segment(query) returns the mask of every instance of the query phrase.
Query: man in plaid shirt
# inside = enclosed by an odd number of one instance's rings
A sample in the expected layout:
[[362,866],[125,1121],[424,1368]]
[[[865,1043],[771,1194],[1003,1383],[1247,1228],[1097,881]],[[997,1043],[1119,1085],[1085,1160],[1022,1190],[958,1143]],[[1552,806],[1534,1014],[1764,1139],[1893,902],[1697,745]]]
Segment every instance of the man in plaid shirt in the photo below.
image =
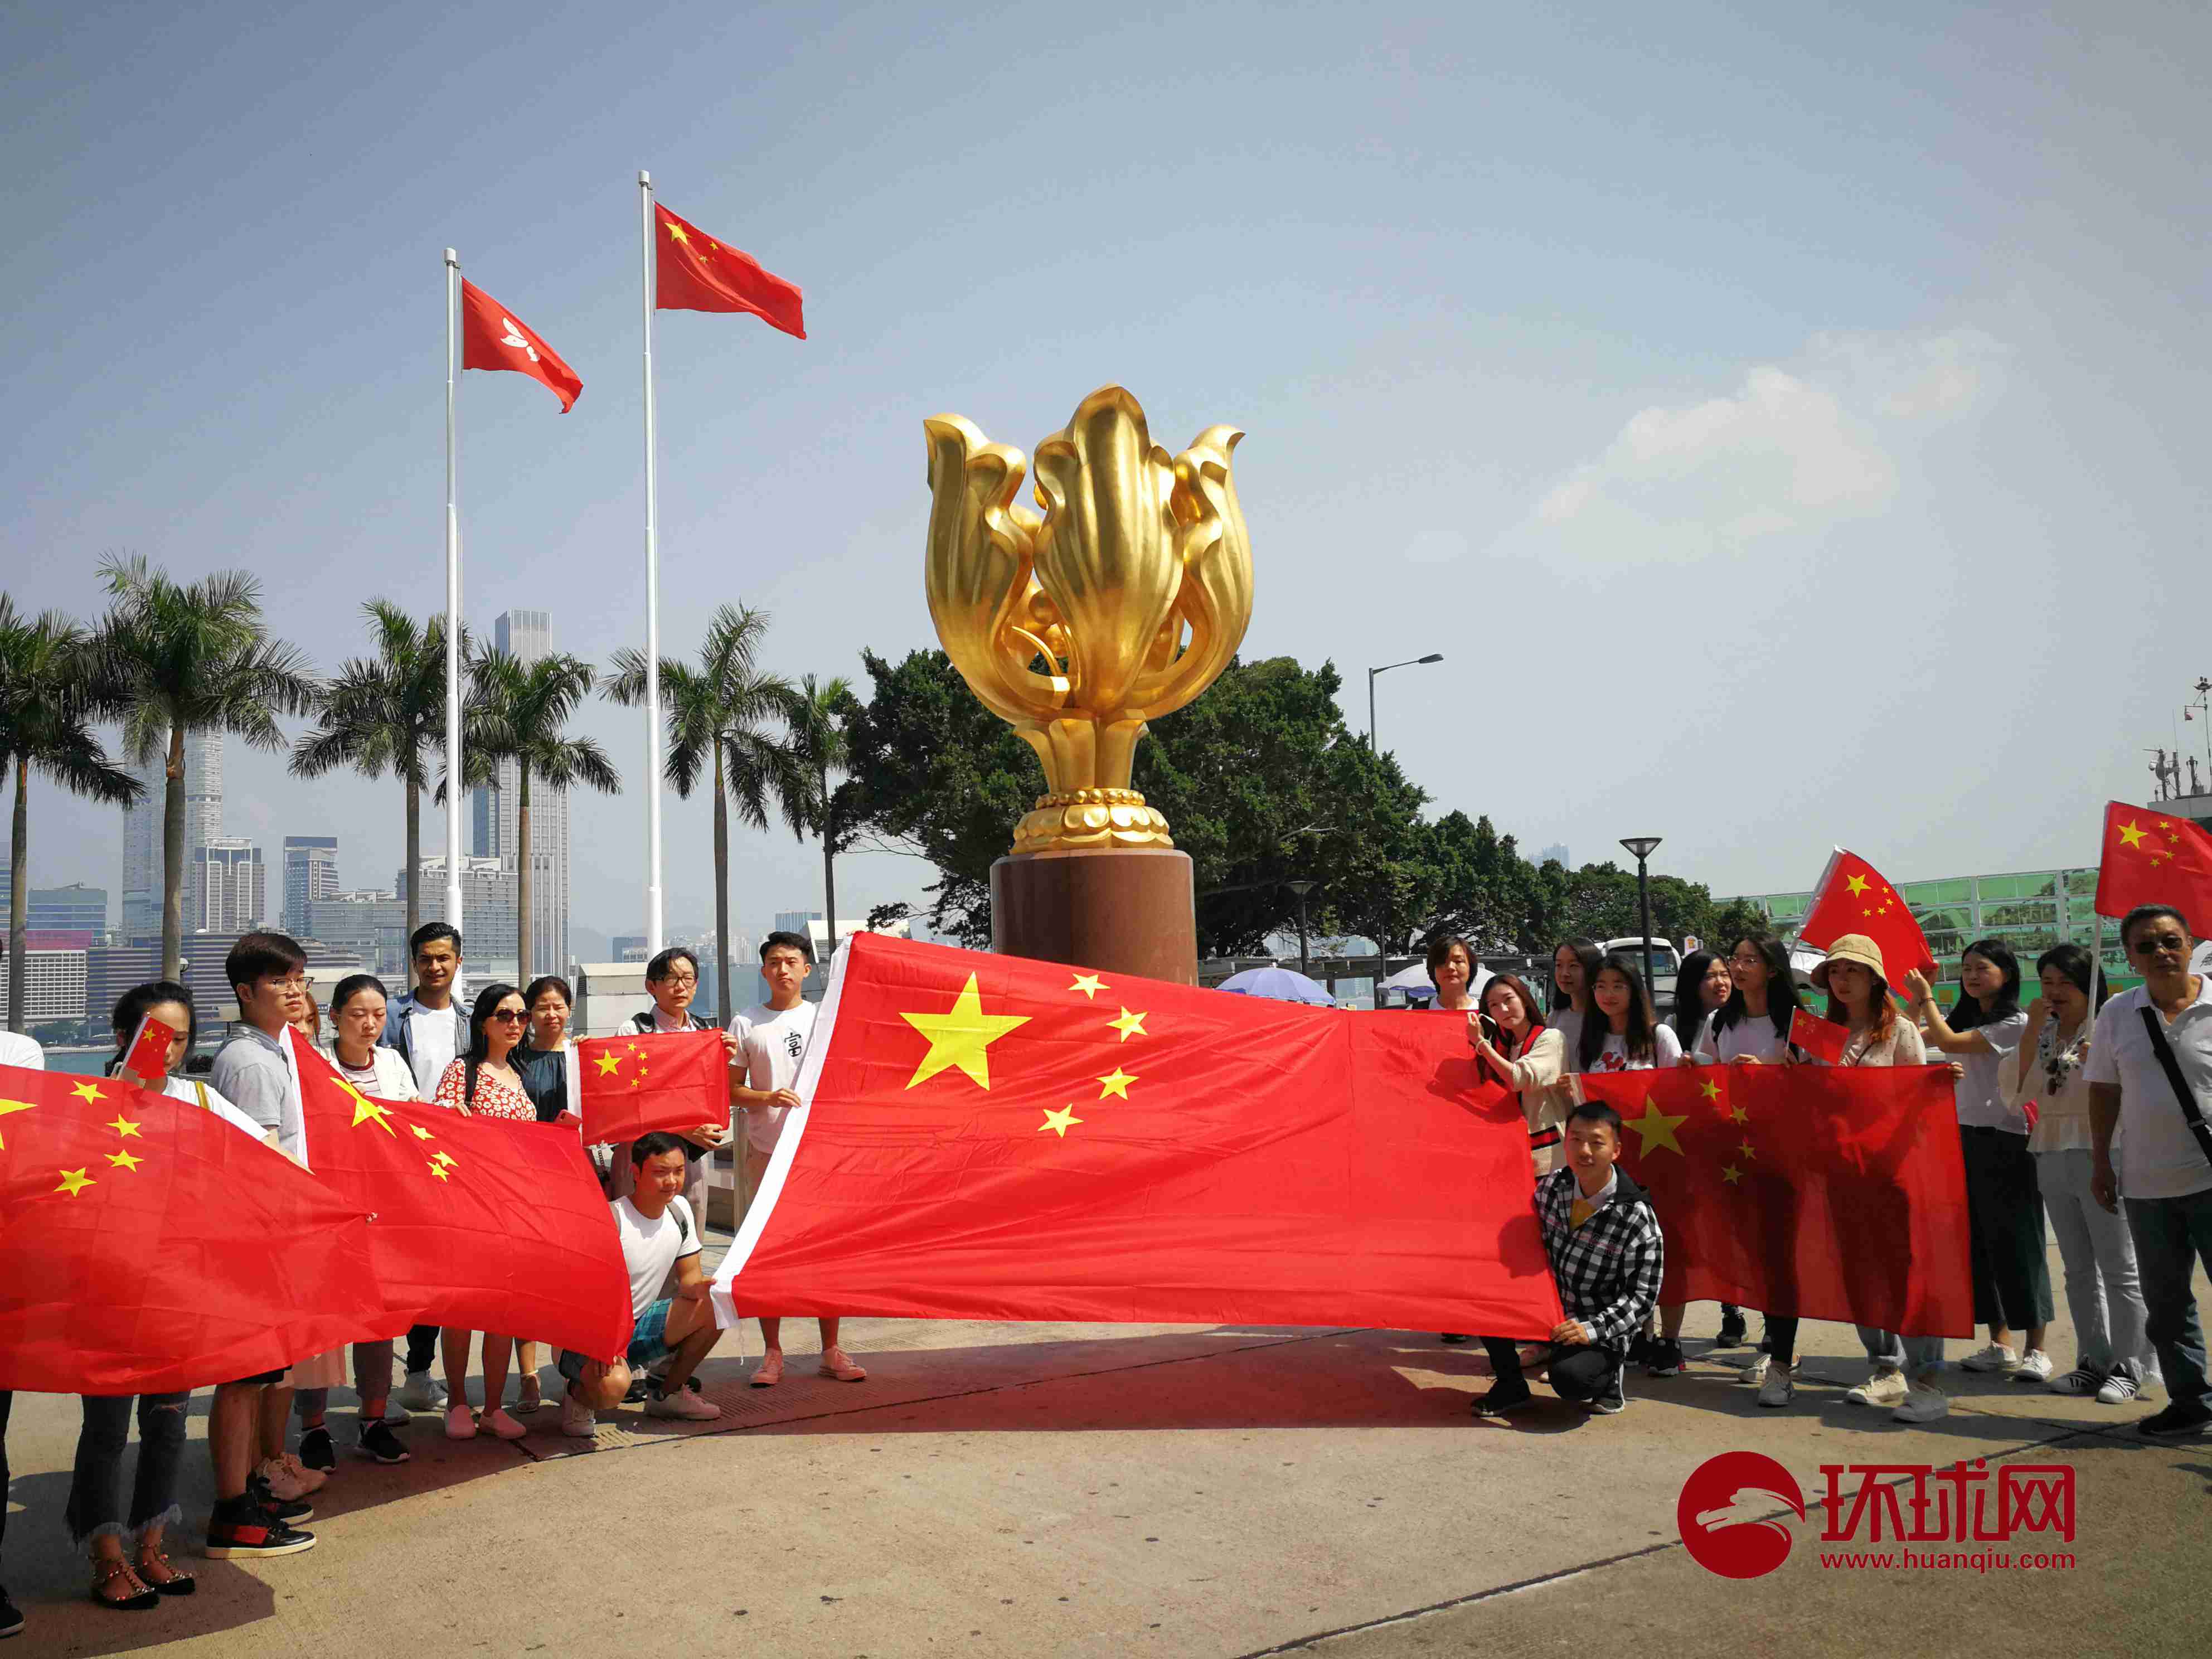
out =
[[[1664,1255],[1661,1230],[1647,1192],[1616,1166],[1623,1127],[1618,1112],[1600,1102],[1577,1106],[1565,1126],[1566,1165],[1539,1181],[1534,1196],[1546,1246],[1566,1316],[1553,1331],[1547,1364],[1553,1389],[1561,1399],[1606,1413],[1619,1412],[1625,1403],[1622,1374],[1629,1345],[1650,1315],[1659,1293]],[[1496,1382],[1472,1407],[1477,1416],[1497,1416],[1528,1406],[1534,1401],[1514,1340],[1485,1338]]]

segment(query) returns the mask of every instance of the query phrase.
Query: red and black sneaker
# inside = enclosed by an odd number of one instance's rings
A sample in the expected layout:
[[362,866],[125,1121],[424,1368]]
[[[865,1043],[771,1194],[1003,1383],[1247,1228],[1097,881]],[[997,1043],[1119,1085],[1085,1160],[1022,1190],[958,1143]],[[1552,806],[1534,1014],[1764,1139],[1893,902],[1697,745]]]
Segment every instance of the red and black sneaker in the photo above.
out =
[[205,1555],[211,1559],[273,1557],[300,1553],[315,1547],[314,1534],[293,1527],[264,1510],[250,1497],[219,1502],[210,1522]]

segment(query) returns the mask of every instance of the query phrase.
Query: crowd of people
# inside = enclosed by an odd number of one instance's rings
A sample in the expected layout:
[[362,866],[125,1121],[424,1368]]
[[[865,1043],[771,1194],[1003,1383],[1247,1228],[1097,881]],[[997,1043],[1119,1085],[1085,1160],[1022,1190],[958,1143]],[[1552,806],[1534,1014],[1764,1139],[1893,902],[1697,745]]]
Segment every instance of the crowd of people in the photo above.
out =
[[[1814,1060],[1791,1044],[1792,1016],[1804,1001],[1781,944],[1756,933],[1684,960],[1671,1018],[1661,1020],[1635,963],[1579,939],[1558,947],[1548,1000],[1512,972],[1484,977],[1466,940],[1437,939],[1427,956],[1441,1010],[1462,1014],[1480,1074],[1518,1095],[1527,1125],[1537,1214],[1565,1316],[1542,1344],[1485,1337],[1494,1381],[1472,1409],[1498,1418],[1534,1406],[1533,1376],[1564,1400],[1601,1414],[1622,1410],[1632,1367],[1659,1378],[1684,1373],[1683,1307],[1661,1305],[1666,1218],[1619,1162],[1621,1118],[1576,1088],[1577,1074],[1686,1066],[1949,1064],[1966,1176],[1975,1317],[1990,1339],[1959,1364],[2116,1407],[2163,1382],[2169,1403],[2137,1425],[2147,1437],[2179,1440],[2212,1430],[2212,1390],[2191,1276],[2212,1248],[2212,976],[2192,970],[2191,929],[2177,910],[2146,905],[2124,919],[2121,939],[2142,985],[2111,998],[2088,951],[2064,944],[2042,953],[2030,1001],[2014,952],[1995,939],[1968,945],[1948,1011],[1916,970],[1893,980],[1874,940],[1838,938],[1809,978],[1845,1039],[1839,1060]],[[174,1030],[161,1090],[311,1164],[284,1044],[290,1026],[363,1092],[513,1121],[582,1126],[570,986],[557,975],[487,986],[463,1009],[461,934],[436,921],[411,936],[412,985],[398,997],[368,973],[341,980],[325,1013],[309,995],[301,947],[273,932],[245,935],[227,961],[241,1018],[203,1080],[180,1072],[198,1036],[198,1012],[184,985],[161,980],[131,989],[113,1009],[117,1069],[149,1017]],[[724,1030],[733,1122],[586,1149],[605,1193],[630,1279],[632,1334],[620,1354],[555,1354],[564,1434],[592,1437],[599,1413],[631,1401],[659,1418],[715,1420],[695,1373],[720,1337],[701,1259],[711,1155],[731,1147],[739,1218],[758,1192],[795,1093],[817,1012],[799,994],[813,956],[805,936],[778,932],[761,947],[766,997]],[[522,1334],[423,1326],[393,1341],[362,1343],[216,1387],[208,1420],[215,1497],[204,1553],[215,1559],[291,1555],[313,1547],[313,1498],[340,1465],[328,1395],[349,1378],[359,1404],[348,1449],[379,1464],[408,1462],[402,1429],[419,1413],[438,1415],[448,1438],[520,1438],[543,1401],[543,1346]],[[82,1428],[63,1522],[90,1559],[92,1598],[113,1609],[144,1610],[195,1588],[171,1559],[186,1395],[83,1398]],[[1859,1328],[1870,1371],[1845,1397],[1918,1424],[1947,1413],[1942,1338]],[[699,964],[679,946],[647,964],[651,1003],[626,1028],[641,1033],[713,1029],[692,1011]],[[1790,1407],[1800,1376],[1797,1318],[1768,1313],[1756,1352],[1737,1375],[1765,1408]],[[2045,1226],[2057,1234],[2076,1347],[2064,1371],[2045,1346],[2052,1311]],[[785,1374],[780,1319],[765,1316],[751,1387],[775,1387]],[[847,1382],[866,1379],[823,1316],[818,1374]],[[1747,1310],[1723,1305],[1715,1349],[1747,1343]],[[122,1458],[135,1414],[141,1447],[126,1505]],[[36,1045],[10,1037],[0,1064],[42,1064]],[[481,1335],[482,1406],[469,1405],[466,1373]],[[0,1589],[0,1637],[21,1629],[21,1616]],[[0,1486],[11,1396],[0,1392]]]

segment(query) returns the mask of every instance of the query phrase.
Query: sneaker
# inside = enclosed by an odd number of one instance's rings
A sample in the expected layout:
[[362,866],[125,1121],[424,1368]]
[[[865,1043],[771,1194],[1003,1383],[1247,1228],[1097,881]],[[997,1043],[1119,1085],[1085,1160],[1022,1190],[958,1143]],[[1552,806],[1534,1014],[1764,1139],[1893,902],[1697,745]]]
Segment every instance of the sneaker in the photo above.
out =
[[2051,1379],[2055,1368],[2047,1354],[2039,1350],[2030,1349],[2022,1357],[2017,1368],[2011,1373],[2015,1382],[2046,1383]]
[[1489,1390],[1472,1401],[1471,1413],[1479,1417],[1500,1417],[1534,1405],[1533,1393],[1525,1381],[1496,1382]]
[[1901,1370],[1884,1368],[1878,1370],[1865,1382],[1848,1390],[1844,1398],[1850,1402],[1863,1406],[1895,1408],[1905,1401],[1911,1390]]
[[2117,1371],[2098,1381],[2094,1388],[2097,1403],[2109,1405],[2124,1404],[2136,1398],[2141,1391],[2141,1387],[2132,1376],[2124,1372]]
[[1791,1403],[1794,1395],[1794,1377],[1790,1369],[1777,1367],[1772,1369],[1767,1379],[1759,1390],[1756,1398],[1759,1407],[1778,1409],[1786,1407]]
[[276,1497],[266,1482],[256,1475],[249,1477],[246,1494],[255,1507],[273,1518],[289,1524],[298,1524],[313,1518],[314,1511],[311,1504],[304,1499],[285,1500]]
[[295,1455],[289,1453],[263,1461],[254,1473],[277,1499],[287,1502],[304,1498],[322,1487],[327,1477],[304,1466]]
[[2203,1437],[2212,1431],[2212,1413],[2177,1403],[2171,1404],[2158,1413],[2140,1420],[2136,1425],[2137,1432],[2146,1437],[2162,1441],[2175,1442]]
[[460,1440],[473,1438],[477,1432],[477,1425],[474,1414],[465,1403],[450,1407],[444,1413],[445,1436],[449,1439]]
[[1607,1383],[1596,1397],[1588,1402],[1588,1409],[1597,1414],[1615,1414],[1622,1411],[1626,1405],[1625,1385],[1625,1365],[1612,1373]]
[[394,1396],[389,1400],[382,1420],[386,1425],[393,1427],[403,1426],[412,1421],[413,1413]]
[[2109,1375],[2086,1365],[2081,1365],[2067,1373],[2051,1377],[2044,1385],[2047,1392],[2065,1395],[2099,1395]]
[[448,1406],[447,1391],[443,1384],[434,1378],[431,1372],[426,1370],[420,1371],[410,1370],[406,1373],[404,1382],[395,1397],[398,1406],[420,1412],[443,1412]]
[[1723,1305],[1721,1326],[1714,1342],[1715,1348],[1726,1348],[1743,1346],[1747,1337],[1747,1326],[1740,1309]]
[[686,1389],[680,1389],[671,1395],[656,1389],[645,1407],[646,1414],[651,1417],[695,1421],[715,1420],[720,1418],[722,1412],[720,1407]]
[[596,1431],[596,1418],[594,1411],[572,1395],[564,1396],[562,1407],[561,1427],[562,1435],[584,1439],[593,1438]]
[[528,1430],[503,1408],[495,1408],[478,1419],[478,1427],[503,1440],[514,1441],[525,1437]]
[[326,1426],[319,1425],[304,1431],[301,1439],[298,1460],[308,1471],[326,1473],[334,1469],[337,1462],[333,1439]]
[[1740,1370],[1736,1380],[1740,1384],[1754,1387],[1763,1385],[1771,1369],[1771,1356],[1763,1352],[1756,1354],[1749,1364]]
[[1668,1377],[1681,1374],[1686,1368],[1686,1362],[1679,1340],[1662,1337],[1653,1340],[1646,1355],[1646,1375],[1655,1377]]
[[1922,1424],[1941,1419],[1948,1416],[1949,1410],[1948,1398],[1940,1390],[1930,1387],[1915,1386],[1909,1389],[1902,1401],[1891,1413],[1893,1420],[1907,1423]]
[[624,1404],[643,1403],[650,1398],[650,1380],[645,1376],[641,1374],[634,1378],[624,1397]]
[[250,1496],[219,1504],[209,1525],[205,1556],[219,1559],[279,1556],[300,1553],[315,1547],[314,1534],[297,1529],[254,1503]]
[[1965,1369],[1978,1372],[2011,1373],[2018,1370],[2021,1364],[2021,1355],[2008,1346],[1993,1343],[1964,1358],[1958,1362]]
[[392,1430],[386,1419],[364,1423],[361,1428],[356,1447],[361,1454],[382,1465],[395,1465],[410,1462],[411,1455]]
[[25,1622],[23,1615],[9,1597],[4,1587],[0,1587],[0,1640],[19,1634],[24,1627]]

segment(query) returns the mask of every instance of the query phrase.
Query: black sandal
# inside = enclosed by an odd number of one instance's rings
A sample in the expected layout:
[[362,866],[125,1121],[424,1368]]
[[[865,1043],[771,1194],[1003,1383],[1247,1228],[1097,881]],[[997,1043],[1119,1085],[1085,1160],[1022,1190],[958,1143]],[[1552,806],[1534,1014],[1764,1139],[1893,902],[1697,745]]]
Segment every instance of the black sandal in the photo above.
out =
[[[137,1559],[137,1567],[141,1577],[159,1595],[173,1597],[194,1595],[197,1587],[195,1575],[176,1568],[160,1548],[141,1548]],[[145,1577],[144,1570],[149,1562],[171,1575],[166,1580],[157,1580]]]
[[131,1563],[118,1559],[94,1560],[95,1577],[88,1592],[89,1598],[100,1606],[116,1610],[138,1611],[149,1609],[159,1604],[161,1598],[157,1590],[143,1586],[136,1594],[118,1598],[102,1594],[119,1577],[137,1583]]

